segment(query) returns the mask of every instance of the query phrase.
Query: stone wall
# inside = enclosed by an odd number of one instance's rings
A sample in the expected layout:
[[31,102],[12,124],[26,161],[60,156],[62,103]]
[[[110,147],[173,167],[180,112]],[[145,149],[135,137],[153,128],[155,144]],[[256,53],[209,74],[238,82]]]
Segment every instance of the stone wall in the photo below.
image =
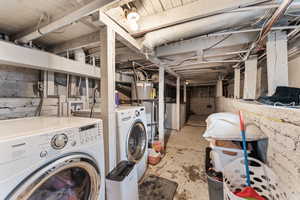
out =
[[[37,115],[40,102],[41,104],[41,99],[39,98],[0,98],[0,120],[9,119],[38,116]],[[58,98],[47,98],[43,100],[43,105],[41,111],[41,115],[44,116],[57,116],[58,114]]]
[[216,99],[216,110],[219,112],[230,112],[237,113],[240,109],[244,113],[246,122],[255,122],[269,138],[268,161],[269,165],[281,179],[285,190],[288,196],[288,200],[299,200],[300,196],[300,110],[283,108],[276,108],[272,106],[260,105],[253,103],[221,97]]
[[40,71],[23,68],[19,68],[10,66],[2,66],[4,65],[0,66],[0,97],[38,97],[37,86],[38,82],[40,78]]
[[[43,80],[40,70],[29,69],[11,66],[4,65],[0,65],[0,120],[17,118],[28,117],[36,116],[41,102],[40,94],[38,91],[38,82]],[[41,114],[43,116],[58,116],[58,95],[67,95],[67,77],[65,74],[55,73],[54,95],[48,96],[50,98],[44,98],[42,103]],[[82,79],[79,89],[79,77],[76,86],[77,96],[86,94],[85,84],[85,79]],[[89,84],[90,90],[89,94],[90,98],[90,102],[92,103],[93,92],[93,88],[95,84],[95,80],[89,79]],[[99,99],[99,96],[96,97]]]

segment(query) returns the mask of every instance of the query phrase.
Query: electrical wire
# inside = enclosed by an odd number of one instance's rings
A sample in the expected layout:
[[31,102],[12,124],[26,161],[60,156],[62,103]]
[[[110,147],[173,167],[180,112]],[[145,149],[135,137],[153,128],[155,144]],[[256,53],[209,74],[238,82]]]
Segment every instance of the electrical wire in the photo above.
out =
[[[45,34],[41,32],[40,27],[40,26],[43,21],[45,16],[47,17],[47,23],[45,24],[49,24],[51,22],[49,14],[47,12],[43,12],[40,17],[36,27],[36,31],[42,36],[45,35]],[[50,33],[59,34],[65,33],[66,30],[62,30],[64,31],[54,31]],[[64,26],[66,27],[70,25],[72,25],[72,22],[71,24]]]
[[219,41],[207,48],[204,50],[208,50],[212,48],[213,48],[226,40],[232,36],[234,34],[230,34],[228,35]]
[[136,96],[138,104],[139,106],[141,102],[140,102],[137,86],[137,81],[138,77],[135,69],[135,64],[133,61],[132,65],[133,65],[134,79],[135,88]]
[[93,102],[90,113],[90,118],[94,117],[93,116],[94,109],[96,102],[96,92],[98,87],[97,86],[94,88],[93,95]]

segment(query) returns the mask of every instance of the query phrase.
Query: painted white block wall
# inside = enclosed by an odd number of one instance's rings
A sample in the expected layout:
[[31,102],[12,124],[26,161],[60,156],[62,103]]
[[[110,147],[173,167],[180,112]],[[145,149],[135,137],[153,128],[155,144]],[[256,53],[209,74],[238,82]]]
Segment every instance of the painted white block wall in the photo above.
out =
[[280,86],[288,86],[289,81],[288,74],[288,60],[287,35],[285,32],[279,31],[273,31],[275,32],[271,32],[268,36],[267,47],[267,64],[268,72],[267,70],[268,76],[268,95],[270,96],[274,94],[277,87]]
[[300,89],[300,77],[299,79],[300,75],[300,57],[296,57],[298,58],[295,58],[289,61],[289,86],[292,87],[299,87]]
[[[268,161],[268,165],[272,168],[282,181],[282,185],[287,195],[289,200],[299,200],[300,194],[300,161],[299,157],[300,153],[300,127],[298,122],[300,117],[300,113],[299,109],[276,108],[272,106],[262,105],[257,105],[253,103],[249,103],[244,101],[220,97],[216,99],[217,109],[218,112],[231,112],[236,113],[241,109],[244,113],[246,123],[254,123],[269,137]],[[279,119],[284,119],[285,121],[281,123]]]
[[243,98],[246,99],[255,99],[256,97],[257,78],[257,57],[255,56],[245,61],[245,72],[244,87],[244,91]]

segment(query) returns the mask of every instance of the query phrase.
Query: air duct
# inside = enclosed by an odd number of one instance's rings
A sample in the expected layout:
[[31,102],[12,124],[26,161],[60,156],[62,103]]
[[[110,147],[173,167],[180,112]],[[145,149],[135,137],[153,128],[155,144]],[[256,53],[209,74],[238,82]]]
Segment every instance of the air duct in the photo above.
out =
[[265,14],[265,10],[259,10],[255,11],[251,11],[235,12],[229,13],[225,13],[213,16],[208,17],[193,21],[166,28],[161,29],[156,31],[150,32],[146,34],[142,43],[144,52],[153,53],[154,48],[161,45],[187,38],[194,37],[228,29],[246,24],[253,22],[258,18]]

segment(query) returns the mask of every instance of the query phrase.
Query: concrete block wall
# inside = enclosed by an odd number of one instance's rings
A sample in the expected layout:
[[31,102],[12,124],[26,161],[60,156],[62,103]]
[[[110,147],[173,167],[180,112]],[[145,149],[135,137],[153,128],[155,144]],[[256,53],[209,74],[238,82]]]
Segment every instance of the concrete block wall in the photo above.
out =
[[192,87],[191,90],[191,92],[189,100],[190,108],[190,112],[191,112],[198,115],[207,115],[211,114],[215,112],[215,88],[211,86],[209,90],[208,87]]
[[294,58],[289,61],[289,85],[292,87],[296,87],[300,88],[300,81],[299,77],[300,71],[300,56],[295,58]]
[[269,138],[268,164],[281,179],[282,181],[282,185],[287,194],[289,200],[299,200],[300,196],[300,119],[300,110],[283,108],[276,108],[272,106],[260,105],[239,100],[238,100],[221,97],[216,99],[216,108],[217,112],[230,112],[237,113],[240,109],[244,113],[246,122],[252,122],[258,125]]

